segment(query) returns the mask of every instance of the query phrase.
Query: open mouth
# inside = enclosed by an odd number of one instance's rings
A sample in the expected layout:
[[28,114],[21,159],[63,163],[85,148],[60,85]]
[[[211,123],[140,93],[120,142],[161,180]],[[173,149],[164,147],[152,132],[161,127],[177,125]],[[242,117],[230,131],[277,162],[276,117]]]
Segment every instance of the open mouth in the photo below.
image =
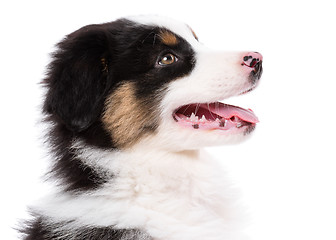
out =
[[244,109],[239,107],[218,102],[212,103],[198,103],[186,105],[180,107],[174,111],[173,116],[174,120],[179,124],[186,127],[191,127],[195,129],[214,130],[224,130],[237,129],[245,127],[248,128],[253,127],[259,122],[257,117],[252,110],[248,109]]

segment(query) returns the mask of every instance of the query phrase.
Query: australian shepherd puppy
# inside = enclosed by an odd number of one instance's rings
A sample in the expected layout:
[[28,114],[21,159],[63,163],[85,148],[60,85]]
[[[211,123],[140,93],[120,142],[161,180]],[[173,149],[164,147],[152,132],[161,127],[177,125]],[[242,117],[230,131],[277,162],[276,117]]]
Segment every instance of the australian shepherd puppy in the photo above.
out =
[[255,52],[216,52],[205,48],[189,26],[166,18],[151,16],[141,16],[116,20],[108,23],[86,26],[70,34],[58,44],[44,82],[46,93],[43,111],[51,127],[48,136],[52,157],[54,161],[50,173],[57,184],[56,190],[31,209],[32,217],[23,230],[25,240],[77,240],[81,239],[100,240],[207,240],[242,239],[241,230],[237,227],[236,202],[229,183],[225,178],[219,164],[200,149],[204,147],[236,142],[252,132],[258,120],[253,111],[218,102],[222,99],[248,92],[255,88],[262,73],[262,56]]

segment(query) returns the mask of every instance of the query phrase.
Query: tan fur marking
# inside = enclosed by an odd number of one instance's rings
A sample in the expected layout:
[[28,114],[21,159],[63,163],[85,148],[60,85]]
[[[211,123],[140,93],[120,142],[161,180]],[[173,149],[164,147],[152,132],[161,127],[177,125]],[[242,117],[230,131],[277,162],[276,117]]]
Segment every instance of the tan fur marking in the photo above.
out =
[[178,44],[178,40],[176,36],[172,33],[167,31],[164,31],[160,32],[159,36],[162,42],[167,45],[172,46],[176,45]]
[[133,83],[126,83],[117,88],[107,99],[105,103],[105,111],[102,118],[103,123],[105,127],[110,133],[114,144],[119,148],[124,148],[133,145],[140,137],[156,128],[158,124],[158,118],[155,111],[153,111],[146,103],[135,98],[135,89]]

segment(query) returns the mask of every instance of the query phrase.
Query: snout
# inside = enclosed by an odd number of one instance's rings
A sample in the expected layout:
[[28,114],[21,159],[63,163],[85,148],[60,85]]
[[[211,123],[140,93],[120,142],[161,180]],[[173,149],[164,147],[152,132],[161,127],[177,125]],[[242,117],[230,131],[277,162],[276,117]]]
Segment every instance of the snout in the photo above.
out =
[[263,58],[261,54],[257,52],[249,52],[245,54],[244,54],[241,65],[248,71],[250,72],[249,79],[252,83],[253,84],[255,84],[260,78],[262,74],[262,62]]

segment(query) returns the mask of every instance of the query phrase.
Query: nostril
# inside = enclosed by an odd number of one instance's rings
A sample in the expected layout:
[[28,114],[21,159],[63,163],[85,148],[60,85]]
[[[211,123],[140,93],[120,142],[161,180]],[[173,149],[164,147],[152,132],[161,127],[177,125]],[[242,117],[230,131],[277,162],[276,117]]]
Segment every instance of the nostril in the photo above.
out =
[[252,53],[247,53],[247,55],[243,57],[243,61],[242,65],[243,65],[247,66],[251,68],[255,68],[256,64],[262,61],[262,55],[256,52],[250,52]]
[[247,60],[254,58],[251,56],[245,56],[244,59],[244,61],[249,61]]
[[249,66],[254,68],[256,65],[258,61],[259,63],[259,59],[253,58],[252,61],[251,61]]

